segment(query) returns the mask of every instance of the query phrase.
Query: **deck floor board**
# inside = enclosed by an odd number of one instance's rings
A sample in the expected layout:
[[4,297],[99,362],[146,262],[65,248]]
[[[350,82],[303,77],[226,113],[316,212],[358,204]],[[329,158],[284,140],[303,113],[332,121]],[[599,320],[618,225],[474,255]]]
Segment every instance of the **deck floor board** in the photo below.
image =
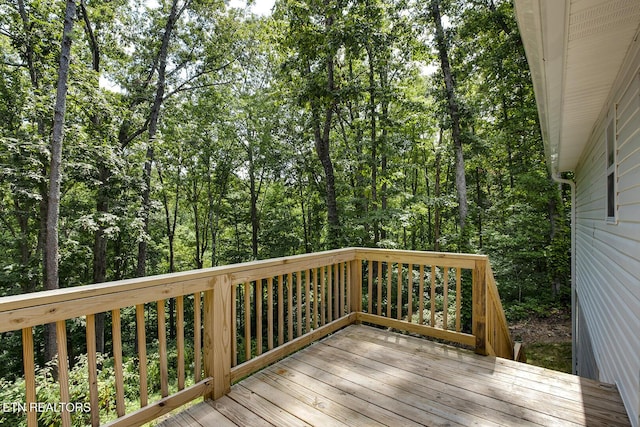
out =
[[426,425],[441,426],[472,425],[492,426],[499,425],[558,425],[575,426],[600,424],[616,426],[630,426],[623,404],[615,387],[566,374],[498,358],[479,356],[469,351],[413,337],[360,325],[352,325],[233,385],[230,394],[216,401],[200,403],[162,422],[161,427],[210,425],[303,426],[403,426]]

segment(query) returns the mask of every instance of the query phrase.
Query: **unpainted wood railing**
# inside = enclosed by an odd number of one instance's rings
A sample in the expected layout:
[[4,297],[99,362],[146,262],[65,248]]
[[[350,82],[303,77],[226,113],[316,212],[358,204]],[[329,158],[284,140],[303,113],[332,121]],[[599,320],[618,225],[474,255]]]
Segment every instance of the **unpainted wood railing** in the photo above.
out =
[[[113,364],[115,379],[115,419],[107,425],[137,425],[153,420],[174,409],[200,397],[216,399],[227,393],[233,383],[315,341],[352,323],[362,322],[456,342],[475,349],[477,353],[513,358],[513,346],[487,256],[378,249],[347,248],[338,250],[233,265],[180,273],[0,298],[0,332],[22,333],[26,407],[36,402],[33,328],[48,323],[56,324],[58,342],[60,402],[69,402],[69,369],[67,361],[67,320],[80,318],[85,320],[90,412],[90,423],[95,426],[108,415],[100,408],[98,378],[100,363],[96,358],[95,315],[107,312],[111,320],[110,360]],[[126,411],[123,360],[135,358],[139,383],[139,408]],[[136,325],[134,335],[137,351],[131,355],[123,353],[122,315],[134,317]],[[156,346],[160,375],[159,394],[148,389],[148,349]],[[175,316],[175,340],[166,339],[166,316]],[[27,409],[26,418],[29,426],[36,426],[38,413]],[[72,421],[70,412],[61,411],[61,424],[68,427]],[[147,319],[151,303],[157,307],[157,320]],[[471,322],[471,333],[463,331],[467,322]],[[186,362],[186,353],[193,354],[191,363]],[[155,331],[155,339],[146,335],[149,330]],[[173,313],[167,313],[167,307],[173,307]],[[174,356],[169,361],[169,349]]]

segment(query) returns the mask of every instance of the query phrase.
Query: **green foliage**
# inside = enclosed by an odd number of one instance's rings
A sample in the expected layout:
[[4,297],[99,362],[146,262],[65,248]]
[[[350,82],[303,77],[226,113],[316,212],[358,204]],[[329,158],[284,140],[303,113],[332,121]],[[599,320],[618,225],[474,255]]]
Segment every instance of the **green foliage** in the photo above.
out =
[[[59,385],[52,375],[58,360],[54,360],[35,370],[35,378],[37,387],[36,400],[40,405],[55,405],[45,407],[43,411],[38,411],[38,425],[61,426],[60,411],[55,409],[60,403]],[[90,424],[90,401],[87,377],[88,368],[86,353],[76,357],[74,365],[69,370],[70,402],[80,409],[71,412],[72,426],[84,426]],[[116,399],[115,376],[112,358],[99,354],[96,361],[100,367],[98,371],[98,400],[101,422],[104,423],[117,418],[115,403]],[[125,402],[127,413],[139,409],[139,399],[140,379],[137,358],[125,358],[123,365]],[[21,377],[14,380],[0,379],[0,402],[7,404],[25,404],[25,379]],[[151,402],[160,398],[160,364],[156,343],[148,348],[148,384]],[[26,417],[21,407],[16,405],[14,410],[0,412],[0,425],[26,426]],[[168,352],[169,366],[169,378],[177,378],[177,356],[175,345],[171,345]],[[190,366],[193,362],[193,352],[185,348],[185,365]],[[189,375],[186,379],[186,386],[193,385],[193,377]],[[177,385],[174,380],[170,385],[171,392],[177,391]]]
[[[158,52],[169,9],[134,2],[98,0],[87,3],[87,14],[99,48],[100,64],[96,72],[91,42],[84,21],[76,26],[69,91],[60,216],[60,285],[64,287],[135,277],[139,242],[148,242],[147,274],[156,274],[315,251],[334,245],[488,253],[509,318],[543,314],[548,307],[568,303],[570,242],[568,197],[551,181],[546,168],[533,91],[510,0],[441,2],[450,22],[447,32],[462,121],[469,210],[465,237],[458,228],[454,157],[441,78],[436,68],[433,30],[422,5],[403,1],[277,1],[274,16],[258,17],[225,8],[224,1],[190,1],[169,44],[167,78],[157,135],[149,142],[148,119],[158,74]],[[0,1],[0,291],[0,297],[42,290],[42,249],[50,134],[60,34],[61,2],[26,1],[27,26],[16,2]],[[339,230],[329,226],[325,166],[319,161],[314,126],[328,115],[328,148],[334,171]],[[22,367],[19,332],[0,335],[0,372],[15,392]],[[151,210],[149,228],[145,230],[142,205],[143,169],[148,147],[156,150],[150,186]],[[84,347],[83,326],[70,321],[69,340],[80,354]],[[132,339],[134,315],[123,311],[123,335]],[[334,65],[334,89],[327,88],[327,59]],[[463,303],[463,330],[470,328],[471,306]],[[131,387],[135,379],[135,361],[128,360],[125,368]],[[463,277],[463,301],[470,301],[471,277]],[[157,389],[156,360],[150,360],[150,385]],[[36,362],[43,364],[43,347],[36,347]],[[382,304],[397,310],[394,294]],[[155,308],[149,309],[150,321],[156,318]],[[108,359],[102,369],[108,377]]]

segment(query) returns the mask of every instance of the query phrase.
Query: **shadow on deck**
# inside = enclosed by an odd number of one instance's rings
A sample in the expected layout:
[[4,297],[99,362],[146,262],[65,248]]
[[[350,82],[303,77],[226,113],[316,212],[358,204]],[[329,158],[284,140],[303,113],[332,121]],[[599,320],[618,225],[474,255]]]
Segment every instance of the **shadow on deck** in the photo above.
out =
[[233,385],[230,393],[215,401],[205,401],[162,422],[161,427],[184,426],[339,425],[367,426],[382,425],[465,425],[630,425],[625,409],[615,387],[567,374],[490,356],[481,356],[469,351],[418,338],[359,325],[352,325]]

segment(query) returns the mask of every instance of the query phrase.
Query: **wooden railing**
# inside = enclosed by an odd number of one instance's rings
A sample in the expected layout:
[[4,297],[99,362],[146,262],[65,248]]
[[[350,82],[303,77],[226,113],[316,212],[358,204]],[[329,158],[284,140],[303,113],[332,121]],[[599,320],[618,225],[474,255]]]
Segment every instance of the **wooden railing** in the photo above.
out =
[[[57,369],[61,403],[70,402],[67,348],[67,320],[83,319],[85,326],[90,413],[87,419],[74,417],[74,423],[88,422],[95,426],[103,420],[116,417],[108,425],[140,425],[200,397],[216,399],[229,392],[232,383],[351,323],[362,322],[442,339],[473,348],[478,353],[513,358],[513,346],[487,256],[425,252],[349,248],[340,250],[232,265],[188,272],[0,298],[0,332],[22,333],[23,343],[26,416],[28,426],[36,426],[38,414],[32,405],[37,403],[33,329],[49,322],[56,325],[59,362]],[[115,380],[115,400],[112,414],[100,404],[98,378],[101,368],[112,363]],[[101,363],[96,356],[96,318],[104,313],[111,321],[111,338],[107,344],[109,358]],[[133,361],[137,370],[139,404],[137,409],[125,408],[125,361]],[[159,372],[159,384],[152,391],[148,385],[150,358]],[[88,416],[62,410],[60,417],[62,426],[72,425],[72,417]],[[136,331],[128,331],[123,347],[122,317],[130,323],[135,319]],[[167,339],[166,317],[174,319],[175,337]],[[155,321],[149,309],[152,305],[158,310]],[[152,358],[146,352],[156,348]]]

